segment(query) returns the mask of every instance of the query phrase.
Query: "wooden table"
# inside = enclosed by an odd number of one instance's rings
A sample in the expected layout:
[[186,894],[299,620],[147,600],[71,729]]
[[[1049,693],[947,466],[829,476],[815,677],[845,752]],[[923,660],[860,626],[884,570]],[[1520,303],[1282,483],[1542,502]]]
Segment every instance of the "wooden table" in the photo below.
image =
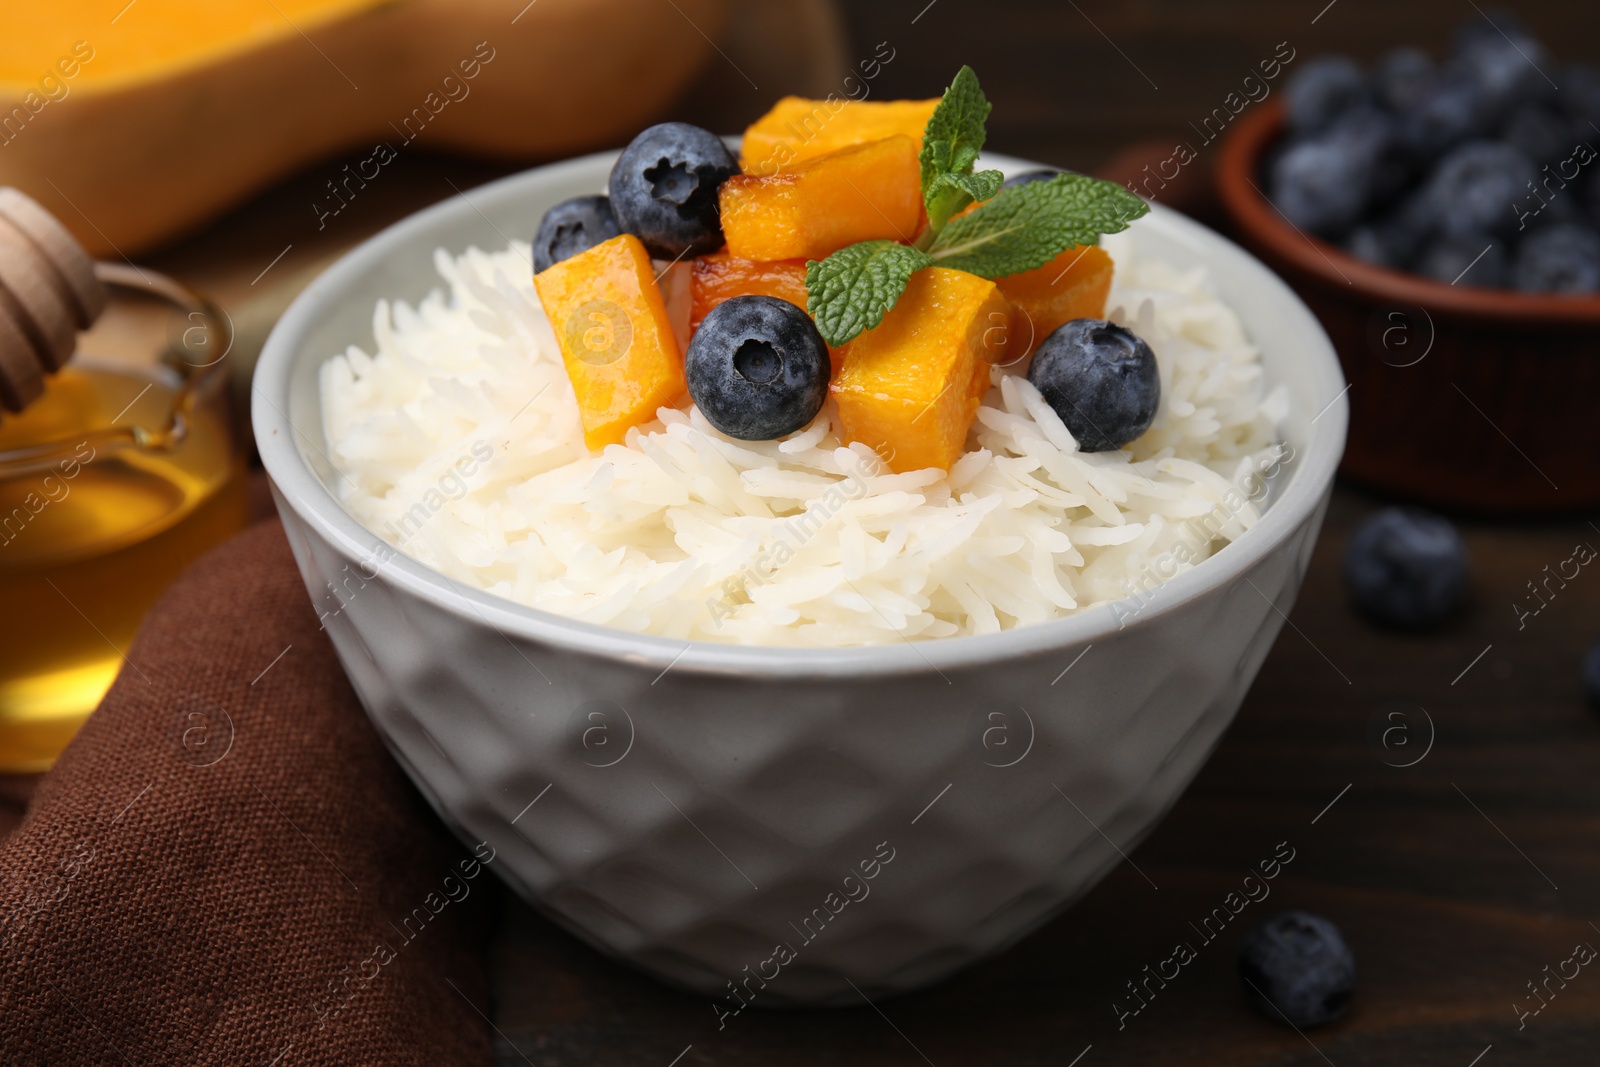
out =
[[[1338,493],[1302,596],[1237,719],[1192,788],[1131,858],[1157,887],[1125,863],[1067,913],[1011,950],[933,989],[871,1007],[807,1013],[747,1013],[719,1034],[709,1005],[600,958],[517,903],[507,903],[492,952],[501,1063],[562,1067],[623,1063],[653,1065],[979,1064],[1414,1065],[1594,1064],[1600,1055],[1600,974],[1585,969],[1519,1030],[1517,1010],[1536,1006],[1528,988],[1586,941],[1600,946],[1600,718],[1581,699],[1578,661],[1600,634],[1600,572],[1588,567],[1520,626],[1516,605],[1582,541],[1600,547],[1600,528],[1582,519],[1533,524],[1466,523],[1475,569],[1472,610],[1442,633],[1417,637],[1386,635],[1355,618],[1344,597],[1337,565],[1352,527],[1379,502],[1345,488]],[[933,94],[962,61],[977,66],[997,106],[992,147],[1065,165],[1094,166],[1131,139],[1178,135],[1285,38],[1306,54],[1343,47],[1367,56],[1408,39],[1438,46],[1470,7],[1434,0],[1404,6],[1345,0],[1312,22],[1322,4],[1148,1],[1120,5],[902,0],[850,7],[846,65],[887,39],[898,51],[875,88],[880,97]],[[152,263],[216,294],[243,318],[268,319],[283,296],[259,297],[403,214],[514,168],[415,153],[323,232],[309,207],[342,159],[308,169]],[[1359,961],[1358,996],[1347,1020],[1304,1036],[1251,1010],[1233,973],[1233,954],[1246,926],[1291,906],[1322,913],[1341,925]],[[1129,1004],[1124,984],[1170,952],[1281,841],[1297,857],[1272,888],[1120,1031],[1113,1001]],[[674,115],[732,128],[771,102],[713,75]],[[1553,4],[1524,14],[1556,44],[1596,39],[1593,5]]]
[[[1354,489],[1338,491],[1301,596],[1237,719],[1192,787],[1144,843],[1123,863],[1075,907],[1008,952],[929,990],[869,1007],[813,1012],[748,1012],[719,1034],[709,1001],[678,993],[590,951],[517,902],[507,906],[492,958],[502,1065],[668,1064],[687,1048],[678,1065],[1052,1065],[1428,1065],[1593,1064],[1600,1055],[1600,974],[1586,967],[1520,1028],[1517,1012],[1539,1006],[1528,991],[1584,942],[1600,947],[1600,774],[1600,717],[1583,703],[1578,661],[1600,635],[1600,572],[1585,568],[1519,629],[1515,605],[1534,608],[1526,583],[1556,569],[1580,541],[1600,547],[1600,530],[1580,519],[1534,525],[1476,522],[1463,525],[1474,563],[1471,609],[1447,630],[1427,637],[1386,634],[1358,618],[1347,603],[1338,568],[1349,534],[1379,503]],[[1323,914],[1340,925],[1358,960],[1356,1001],[1345,1021],[1302,1035],[1246,1005],[1233,957],[1247,927],[1290,907]],[[1203,946],[1192,929],[1283,841],[1295,854],[1262,903],[1248,905],[1214,942]],[[1120,1030],[1112,1002],[1134,1006],[1124,987],[1184,939],[1199,955]]]

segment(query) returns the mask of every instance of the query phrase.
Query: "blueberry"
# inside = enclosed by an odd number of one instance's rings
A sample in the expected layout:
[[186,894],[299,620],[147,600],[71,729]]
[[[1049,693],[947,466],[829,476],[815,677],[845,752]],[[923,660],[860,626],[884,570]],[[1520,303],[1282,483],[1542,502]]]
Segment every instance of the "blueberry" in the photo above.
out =
[[1460,146],[1443,159],[1428,180],[1424,194],[1439,231],[1450,234],[1483,232],[1504,237],[1515,229],[1518,219],[1516,207],[1538,176],[1538,170],[1529,158],[1511,145],[1489,141],[1473,141]]
[[1392,116],[1375,107],[1366,106],[1356,108],[1337,120],[1327,134],[1331,140],[1365,167],[1368,199],[1373,202],[1386,202],[1407,185],[1412,177],[1412,169],[1400,137],[1398,123]]
[[1295,73],[1285,87],[1285,105],[1290,129],[1297,135],[1314,134],[1326,129],[1345,113],[1368,101],[1370,95],[1366,78],[1360,67],[1349,57],[1330,55],[1311,59]]
[[1395,192],[1404,182],[1407,174],[1392,120],[1375,109],[1363,108],[1350,113],[1321,134],[1292,145],[1273,163],[1269,180],[1274,203],[1293,224],[1304,230],[1326,235],[1339,234],[1357,222],[1370,204]]
[[1583,663],[1583,682],[1586,696],[1592,706],[1600,709],[1600,643],[1596,643],[1589,651]]
[[1561,225],[1586,224],[1581,188],[1570,185],[1564,190],[1559,179],[1551,177],[1555,171],[1541,172],[1541,181],[1531,190],[1526,190],[1513,209],[1517,222],[1515,238],[1520,239],[1531,233]]
[[1270,192],[1274,205],[1296,228],[1321,234],[1337,233],[1354,224],[1362,215],[1367,205],[1366,184],[1358,170],[1359,164],[1331,142],[1319,139],[1303,141],[1290,147],[1273,163],[1269,181]]
[[609,198],[603,195],[574,197],[556,204],[545,213],[533,238],[533,262],[535,274],[557,263],[623,233],[612,213]]
[[1403,113],[1409,110],[1418,102],[1424,89],[1433,77],[1436,67],[1430,56],[1420,48],[1402,47],[1387,53],[1380,62],[1374,76],[1375,87],[1379,100],[1394,113]]
[[1063,168],[1048,168],[1046,169],[1034,169],[1018,173],[1006,179],[1002,184],[1002,188],[1011,188],[1033,182],[1048,180],[1063,174],[1077,174],[1078,172]]
[[1553,60],[1540,44],[1530,37],[1510,39],[1497,35],[1474,42],[1460,52],[1453,65],[1468,75],[1483,92],[1491,119],[1501,119],[1521,104],[1549,99],[1555,91],[1542,71],[1552,68]]
[[739,172],[738,163],[719,138],[708,130],[685,123],[670,122],[651,126],[635,137],[613,166],[609,182],[612,211],[625,230],[638,236],[655,259],[670,259],[714,252],[724,243],[719,214],[718,191],[722,181]]
[[1408,269],[1432,234],[1431,214],[1418,196],[1412,195],[1390,210],[1361,224],[1347,238],[1345,246],[1351,253],[1368,262],[1394,269]]
[[1285,1020],[1293,1027],[1304,1029],[1325,1024],[1343,1015],[1353,996],[1356,978],[1354,957],[1336,926],[1327,919],[1304,912],[1292,911],[1277,915],[1249,931],[1240,945],[1237,968],[1250,998],[1262,1012],[1274,1020]]
[[1584,129],[1589,122],[1600,126],[1600,69],[1582,64],[1573,64],[1568,70],[1562,84],[1561,101],[1566,113]]
[[1085,318],[1070,321],[1049,334],[1036,350],[1027,377],[1071,432],[1084,453],[1118,449],[1142,435],[1152,422],[1159,407],[1161,387],[1156,358],[1147,344],[1125,327],[1103,320]]
[[1514,110],[1500,128],[1501,139],[1521,151],[1537,164],[1555,164],[1565,159],[1574,150],[1576,143],[1571,121],[1552,108],[1540,103],[1526,103]]
[[1487,288],[1504,287],[1509,256],[1505,244],[1483,233],[1470,234],[1442,235],[1429,244],[1421,253],[1414,266],[1415,273],[1449,284]]
[[808,313],[790,302],[767,296],[736,296],[716,306],[706,315],[690,341],[684,362],[689,394],[707,421],[728,436],[744,440],[771,440],[804,428],[820,412],[827,395],[830,370],[829,350]]
[[1406,264],[1406,257],[1401,255],[1400,250],[1389,231],[1375,223],[1365,223],[1350,232],[1344,243],[1346,250],[1355,257],[1371,264],[1392,269],[1402,269]]
[[1483,92],[1472,79],[1456,71],[1441,71],[1421,85],[1410,105],[1399,117],[1399,132],[1404,145],[1418,161],[1429,161],[1463,141],[1482,135],[1488,129],[1488,108]]
[[1515,288],[1526,292],[1545,293],[1582,294],[1600,292],[1600,234],[1586,226],[1571,224],[1551,226],[1529,234],[1519,246],[1512,268],[1512,281]]
[[1453,41],[1455,54],[1462,55],[1473,46],[1485,41],[1500,41],[1506,39],[1532,39],[1531,31],[1515,13],[1503,7],[1494,6],[1480,10],[1477,16],[1469,18],[1458,26]]
[[1442,517],[1417,509],[1390,507],[1379,511],[1360,526],[1352,537],[1344,558],[1344,576],[1357,608],[1375,621],[1400,629],[1420,629],[1438,625],[1463,605],[1467,593],[1469,563],[1466,548],[1454,525]]

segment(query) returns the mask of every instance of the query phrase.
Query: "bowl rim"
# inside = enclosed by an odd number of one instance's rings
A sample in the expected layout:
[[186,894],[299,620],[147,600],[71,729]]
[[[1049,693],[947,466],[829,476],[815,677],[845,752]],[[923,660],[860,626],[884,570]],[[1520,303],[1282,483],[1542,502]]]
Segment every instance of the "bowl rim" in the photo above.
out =
[[1285,132],[1285,106],[1281,99],[1266,102],[1234,123],[1220,144],[1215,169],[1215,188],[1231,221],[1274,256],[1335,290],[1352,292],[1374,303],[1408,303],[1443,315],[1483,322],[1600,328],[1600,296],[1527,294],[1514,290],[1453,285],[1365,262],[1338,246],[1300,230],[1273,204],[1256,180],[1262,157]]
[[[260,354],[251,384],[253,435],[279,504],[334,547],[356,560],[382,560],[379,573],[394,586],[470,623],[488,625],[510,643],[516,637],[556,651],[610,658],[666,674],[791,678],[928,674],[1085,645],[1140,626],[1244,577],[1317,513],[1329,491],[1343,450],[1349,417],[1348,389],[1332,344],[1309,309],[1269,267],[1223,236],[1171,209],[1153,204],[1150,218],[1198,246],[1216,247],[1255,273],[1272,298],[1298,309],[1311,329],[1304,343],[1311,389],[1322,409],[1310,422],[1303,453],[1294,455],[1294,476],[1250,530],[1203,562],[1143,593],[1141,606],[1131,622],[1120,624],[1114,609],[1128,599],[1096,605],[1068,616],[993,633],[832,648],[754,645],[681,639],[594,624],[529,607],[456,581],[403,553],[351,517],[307,463],[295,439],[320,452],[317,442],[289,420],[291,382],[304,336],[332,300],[367,269],[453,219],[482,214],[472,201],[529,192],[547,181],[576,176],[610,164],[618,153],[610,150],[522,171],[444,200],[401,219],[345,253],[299,294],[275,325]],[[985,153],[984,163],[1012,173],[1042,165],[1012,157]],[[430,248],[445,243],[434,234]]]

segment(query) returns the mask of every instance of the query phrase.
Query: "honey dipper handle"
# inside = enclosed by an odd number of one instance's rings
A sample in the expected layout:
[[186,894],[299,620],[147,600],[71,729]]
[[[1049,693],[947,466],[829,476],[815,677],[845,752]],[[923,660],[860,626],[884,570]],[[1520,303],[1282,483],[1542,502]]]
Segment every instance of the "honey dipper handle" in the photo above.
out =
[[46,376],[58,370],[74,353],[78,331],[88,328],[105,308],[108,294],[92,258],[57,219],[19,189],[0,187],[0,408],[17,413],[43,393]]

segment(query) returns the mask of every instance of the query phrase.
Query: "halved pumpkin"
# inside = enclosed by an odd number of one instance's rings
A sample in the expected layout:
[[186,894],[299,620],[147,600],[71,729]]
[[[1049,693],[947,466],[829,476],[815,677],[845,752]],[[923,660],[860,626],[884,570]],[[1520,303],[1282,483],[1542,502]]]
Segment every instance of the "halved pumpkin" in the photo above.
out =
[[[689,0],[642,5],[630,0],[546,0],[533,4],[488,0],[20,0],[6,4],[0,47],[0,185],[15,185],[55,213],[94,254],[136,253],[176,235],[311,162],[357,147],[354,163],[330,163],[308,186],[304,223],[281,239],[286,243],[328,227],[353,199],[368,197],[389,163],[411,143],[505,157],[558,157],[629,138],[686,84],[710,54],[730,6],[728,0]],[[648,87],[635,75],[649,69]]]

